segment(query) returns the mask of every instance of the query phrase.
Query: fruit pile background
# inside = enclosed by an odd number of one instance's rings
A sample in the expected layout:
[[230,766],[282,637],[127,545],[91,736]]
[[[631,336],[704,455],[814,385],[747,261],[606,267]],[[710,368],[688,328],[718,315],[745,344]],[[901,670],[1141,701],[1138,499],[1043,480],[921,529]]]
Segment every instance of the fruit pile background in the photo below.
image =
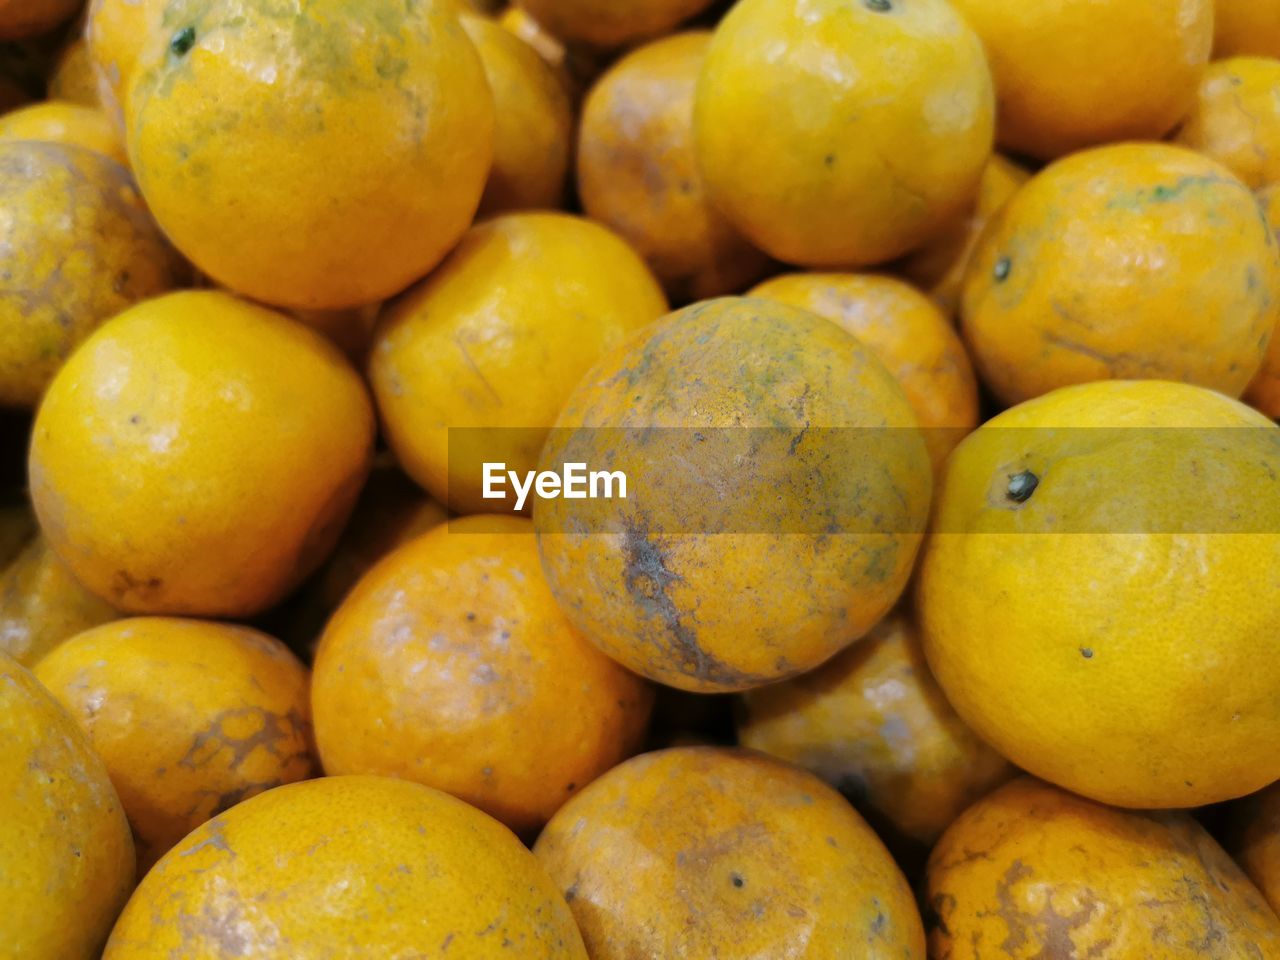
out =
[[[417,960],[421,958],[1105,960],[1280,958],[1280,274],[1280,0],[380,0],[0,0],[0,960]],[[626,500],[486,498],[482,465],[549,472],[575,461],[628,476]]]

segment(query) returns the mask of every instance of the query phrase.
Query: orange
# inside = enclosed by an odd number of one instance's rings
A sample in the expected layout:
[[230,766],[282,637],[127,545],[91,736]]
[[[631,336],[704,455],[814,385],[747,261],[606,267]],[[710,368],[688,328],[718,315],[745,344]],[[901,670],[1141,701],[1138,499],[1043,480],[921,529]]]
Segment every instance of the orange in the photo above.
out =
[[700,303],[670,315],[603,359],[574,390],[542,455],[542,469],[560,472],[562,463],[584,462],[589,470],[621,471],[630,482],[624,499],[539,499],[534,514],[550,587],[576,627],[603,651],[638,673],[670,686],[701,693],[744,690],[811,670],[868,631],[894,604],[907,582],[928,511],[932,479],[929,458],[909,403],[893,377],[868,349],[835,324],[798,308],[762,299],[728,298]]
[[0,40],[15,40],[49,32],[72,17],[83,0],[0,0]]
[[289,315],[311,328],[321,333],[343,352],[354,364],[361,365],[366,358],[375,325],[382,305],[378,303],[338,310],[292,310]]
[[567,44],[550,33],[519,6],[508,6],[497,18],[497,22],[532,47],[557,75],[575,103],[580,99],[583,92],[610,57],[609,51],[577,44]]
[[1280,84],[1280,60],[1265,57],[1241,56],[1215,62],[1206,71],[1195,107],[1178,133],[1177,141],[1222,163],[1254,190],[1280,183]]
[[14,110],[0,117],[0,141],[23,140],[65,144],[93,150],[123,165],[127,165],[127,158],[118,135],[101,109],[69,102],[49,100]]
[[974,960],[995,955],[1008,958],[1105,956],[1109,960],[1168,960],[1197,957],[1224,960],[1247,957],[1270,960],[1280,955],[1280,922],[1238,867],[1192,817],[1182,813],[1138,813],[1110,809],[1023,777],[977,803],[950,827],[935,849],[928,866],[925,895],[931,957]]
[[739,0],[716,28],[697,86],[693,127],[698,160],[710,199],[749,240],[778,259],[811,267],[854,267],[886,262],[925,242],[970,204],[992,147],[995,95],[980,41],[945,0],[874,0],[796,3],[791,0]]
[[[1280,337],[1273,334],[1260,370],[1245,392],[1244,399],[1271,418],[1280,417]],[[1269,227],[1280,242],[1280,183],[1261,192],[1259,196]]]
[[462,24],[480,56],[494,100],[496,115],[492,166],[479,209],[481,215],[522,209],[557,208],[564,198],[574,120],[568,91],[562,80],[530,45],[488,18],[464,14]]
[[567,906],[533,856],[501,825],[455,799],[416,784],[376,777],[332,777],[279,787],[251,799],[210,820],[184,839],[143,879],[113,931],[102,960],[218,960],[238,953],[258,959],[461,956],[478,960],[583,960],[587,957]]
[[577,164],[579,193],[586,213],[616,230],[643,255],[675,300],[684,301],[737,292],[766,271],[768,259],[749,245],[708,202],[694,152],[692,122],[695,85],[711,38],[708,32],[688,32],[658,40],[626,55],[598,80],[585,101],[579,134]]
[[122,135],[125,128],[123,106],[125,88],[138,58],[139,49],[153,23],[158,22],[168,0],[89,0],[86,12],[84,33],[87,50],[97,83],[98,97],[109,118]]
[[916,415],[936,468],[941,466],[950,450],[978,424],[978,389],[973,369],[962,343],[949,320],[929,298],[901,280],[879,275],[801,273],[778,276],[755,287],[748,296],[770,299],[800,307],[832,321],[859,339],[896,378]]
[[437,264],[468,228],[481,195],[492,156],[494,113],[483,65],[450,7],[436,2],[316,0],[299,7],[258,0],[229,5],[206,0],[175,0],[149,22],[123,97],[131,163],[149,207],[177,247],[216,281],[254,299],[289,307],[342,308],[378,301],[404,288]]
[[73,720],[28,671],[0,651],[0,784],[0,902],[0,941],[7,956],[29,960],[97,960],[101,947],[133,885],[134,853],[128,825],[105,767]]
[[19,141],[0,143],[0,206],[11,214],[0,221],[0,246],[7,250],[4,273],[0,274],[0,406],[33,407],[66,357],[100,323],[139,300],[161,294],[183,281],[183,267],[149,216],[125,168],[97,152],[64,144]]
[[1170,131],[1190,110],[1212,46],[1214,0],[1058,0],[1030,3],[1025,0],[955,0],[955,5],[982,38],[994,75],[999,104],[998,141],[1005,150],[1048,160],[1089,146],[1120,140],[1157,139]]
[[928,660],[942,688],[962,719],[997,750],[1026,771],[1093,799],[1127,807],[1191,807],[1242,796],[1280,778],[1280,760],[1273,748],[1280,731],[1280,666],[1266,655],[1280,622],[1280,596],[1272,575],[1280,558],[1280,428],[1242,404],[1203,388],[1159,381],[1118,381],[1064,388],[1005,412],[972,433],[951,455],[935,504],[933,528],[918,571],[917,600]]
[[86,590],[51,550],[43,536],[36,535],[0,575],[0,649],[28,668],[61,643],[80,632],[118,618],[118,614],[112,607]]
[[317,653],[312,696],[320,758],[329,774],[378,773],[411,779],[461,797],[521,833],[535,832],[576,791],[635,751],[643,736],[653,696],[646,684],[601,654],[573,629],[545,585],[530,521],[518,518],[474,517],[441,526],[391,553],[361,581],[329,622]]
[[475,226],[441,268],[388,307],[376,333],[369,362],[369,373],[387,439],[404,470],[438,499],[456,511],[472,513],[503,508],[503,501],[484,500],[482,462],[504,462],[510,470],[533,470],[541,445],[573,386],[599,356],[667,311],[662,291],[640,257],[616,235],[592,221],[563,214],[525,213],[499,217]]
[[134,832],[140,868],[144,872],[176,842],[209,818],[262,791],[312,774],[307,671],[279,641],[249,628],[198,621],[161,618],[131,618],[88,630],[60,645],[36,665],[33,672],[84,729],[96,752],[103,758]]
[[1160,144],[1125,144],[1082,152],[1050,166],[1024,186],[995,218],[978,243],[965,284],[961,328],[982,379],[1000,399],[1011,405],[1066,385],[1104,379],[1147,378],[1186,381],[1238,397],[1258,371],[1280,308],[1280,256],[1250,190],[1222,165],[1179,147]]
[[87,44],[83,37],[77,36],[63,48],[56,61],[54,72],[49,76],[47,89],[48,99],[66,101],[100,109],[97,79],[89,54]]
[[745,693],[737,725],[739,742],[810,770],[905,837],[927,846],[972,802],[1011,775],[1012,767],[965,726],[952,709],[928,671],[917,627],[908,615],[900,611],[883,620],[868,636],[810,674]]
[[245,617],[271,606],[320,564],[334,544],[367,474],[374,431],[372,409],[359,376],[321,336],[278,314],[216,291],[177,293],[138,305],[101,327],[58,373],[36,417],[29,464],[31,494],[43,529],[60,558],[89,589],[126,612]]
[[534,852],[569,899],[592,960],[627,960],[640,957],[854,957],[876,960],[925,957],[921,924],[908,884],[875,834],[837,793],[810,774],[754,753],[692,746],[643,755],[615,768],[567,803],[538,839]]
[[1238,827],[1239,841],[1235,850],[1236,859],[1274,910],[1280,905],[1280,786],[1274,785],[1229,808]]
[[1215,0],[1215,38],[1214,51],[1216,56],[1256,55],[1280,57],[1280,7],[1269,0]]
[[603,46],[620,46],[669,32],[679,24],[711,5],[712,0],[518,0],[518,5],[554,35],[563,39]]

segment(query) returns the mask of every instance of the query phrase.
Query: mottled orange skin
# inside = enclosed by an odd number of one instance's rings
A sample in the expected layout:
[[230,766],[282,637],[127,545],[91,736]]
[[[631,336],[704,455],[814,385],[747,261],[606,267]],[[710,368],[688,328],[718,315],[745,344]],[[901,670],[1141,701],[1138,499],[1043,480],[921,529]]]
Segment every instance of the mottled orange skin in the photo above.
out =
[[897,268],[910,281],[931,295],[950,317],[958,316],[965,274],[977,244],[988,223],[1031,176],[1028,170],[997,153],[992,155],[985,168],[980,182],[976,202],[965,216],[957,220],[912,254],[897,264]]
[[283,786],[253,798],[210,820],[178,844],[141,882],[113,931],[102,960],[225,960],[236,955],[262,960],[358,960],[362,958],[473,958],[477,960],[587,960],[567,905],[534,857],[500,824],[456,799],[417,784],[379,777],[331,777]]
[[1213,0],[1054,0],[1045,3],[1022,0],[953,0],[983,40],[995,79],[998,102],[997,141],[1008,151],[1048,160],[1091,146],[1125,140],[1158,139],[1167,133],[1190,111],[1213,43]]
[[875,834],[835,791],[804,771],[749,751],[686,746],[644,755],[615,768],[567,803],[541,834],[533,850],[568,899],[593,960],[630,960],[641,957],[728,958],[856,957],[874,960],[924,957],[924,935],[908,884]]
[[571,795],[639,748],[653,701],[649,686],[601,654],[573,629],[547,588],[541,572],[531,522],[518,517],[470,517],[441,526],[391,553],[363,578],[332,618],[317,652],[312,696],[321,761],[329,774],[377,773],[415,780],[467,800],[522,834],[537,830]]
[[99,108],[63,101],[50,100],[21,108],[0,116],[0,141],[22,140],[55,143],[86,148],[102,154],[122,165],[127,165],[127,158],[121,140],[105,114]]
[[[1245,392],[1244,400],[1273,419],[1280,418],[1280,336],[1273,334],[1260,370]],[[1280,184],[1263,190],[1259,195],[1266,219],[1280,248]]]
[[246,798],[312,774],[307,670],[279,641],[249,628],[199,621],[162,618],[130,618],[88,630],[61,644],[34,667],[33,672],[84,729],[96,752],[103,758],[133,829],[141,873],[194,828]]
[[563,203],[573,133],[574,115],[567,88],[560,77],[530,45],[488,18],[468,14],[461,17],[463,26],[480,56],[494,101],[496,121],[492,165],[479,208],[478,216],[525,209],[555,209]]
[[50,549],[44,537],[36,535],[0,575],[0,649],[25,666],[31,666],[62,642],[83,631],[115,619],[119,616],[116,610],[84,588]]
[[753,244],[780,260],[813,268],[851,268],[887,262],[928,240],[970,205],[993,144],[995,98],[991,78],[979,39],[946,0],[895,0],[884,7],[861,0],[739,0],[715,30],[697,86],[693,128],[699,166],[711,201]]
[[113,922],[133,888],[134,850],[125,816],[103,763],[73,720],[27,670],[0,651],[0,784],[0,904],[0,937],[6,956],[28,960],[96,960]]
[[1125,144],[1082,152],[1051,165],[1025,185],[994,219],[980,241],[965,283],[961,328],[982,381],[1003,401],[1012,405],[1062,386],[1104,379],[1161,379],[1191,382],[1238,398],[1260,367],[1280,308],[1280,255],[1250,190],[1222,165],[1183,148],[1161,144]]
[[1230,808],[1237,827],[1236,843],[1231,848],[1238,862],[1274,910],[1280,910],[1280,785],[1274,785],[1248,798]]
[[[368,369],[386,437],[404,470],[439,500],[460,513],[498,510],[503,502],[483,499],[483,462],[505,462],[512,471],[533,470],[545,437],[574,385],[600,356],[664,314],[668,306],[657,282],[640,257],[617,235],[588,219],[555,213],[508,214],[475,226],[439,270],[388,306],[376,332]],[[491,434],[476,430],[455,436],[451,455],[449,428],[495,428]]]
[[1280,61],[1269,57],[1243,56],[1216,61],[1209,66],[1201,83],[1196,105],[1176,136],[1177,142],[1214,159],[1226,166],[1251,188],[1256,190],[1280,182]]
[[617,230],[643,255],[675,301],[682,302],[738,292],[765,273],[769,260],[752,246],[709,204],[694,153],[692,121],[695,86],[711,37],[710,32],[696,31],[659,39],[625,56],[595,83],[584,104],[578,142],[577,170],[579,194],[587,214]]
[[85,22],[85,41],[97,84],[99,99],[109,118],[123,136],[125,129],[123,102],[126,82],[131,76],[142,44],[152,23],[158,20],[168,0],[89,0]]
[[0,284],[0,406],[35,407],[48,383],[69,354],[104,320],[142,299],[159,295],[179,284],[185,276],[183,266],[149,216],[126,169],[102,154],[67,144],[13,141],[0,144],[0,207],[11,213],[0,222],[0,247],[8,251]]
[[82,0],[0,0],[0,40],[12,40],[21,39],[49,32],[71,18],[80,7]]
[[245,296],[284,307],[336,309],[374,302],[396,293],[437,265],[471,223],[492,159],[494,112],[483,66],[451,6],[431,0],[407,5],[401,0],[316,0],[300,6],[264,0],[170,0],[151,18],[123,97],[130,161],[148,205],[173,242],[205,273]]
[[927,871],[925,899],[930,957],[936,960],[976,960],[996,956],[1010,960],[1092,957],[1101,960],[1239,960],[1246,957],[1267,960],[1280,956],[1280,921],[1240,869],[1187,813],[1119,812],[1029,778],[1019,778],[975,804],[948,829],[933,852]]
[[96,76],[89,54],[87,43],[82,36],[77,36],[62,49],[48,80],[47,93],[50,99],[61,100],[101,109]]
[[900,280],[880,275],[798,273],[771,278],[750,291],[748,296],[775,300],[808,310],[834,322],[861,341],[896,378],[913,409],[936,468],[940,468],[952,448],[978,424],[978,388],[972,365],[951,322],[927,296]]
[[679,24],[710,6],[712,0],[518,0],[518,5],[552,34],[560,38],[605,47],[622,46],[669,32]]
[[1215,0],[1215,32],[1214,55],[1218,57],[1253,55],[1280,57],[1280,6],[1269,0]]
[[809,674],[744,694],[737,724],[739,743],[809,769],[907,838],[928,846],[969,804],[1012,775],[1013,767],[984,743],[959,719],[930,674],[915,624],[905,612],[889,615],[867,637]]
[[[594,644],[636,672],[667,685],[702,693],[744,690],[810,670],[865,633],[894,605],[910,574],[929,504],[932,477],[927,450],[903,390],[871,351],[838,326],[796,307],[761,299],[723,298],[679,310],[603,359],[574,390],[542,455],[544,470],[565,461],[588,463],[591,470],[621,470],[630,478],[627,499],[539,500],[534,510],[543,562],[552,590],[571,619]],[[859,521],[836,511],[853,501],[863,508]]]
[[87,588],[126,612],[243,617],[273,605],[320,564],[336,541],[368,472],[374,433],[373,411],[361,380],[335,347],[307,328],[279,314],[212,290],[173,294],[138,305],[101,327],[62,369],[47,393],[34,424],[29,466],[30,490],[41,525],[55,551]]

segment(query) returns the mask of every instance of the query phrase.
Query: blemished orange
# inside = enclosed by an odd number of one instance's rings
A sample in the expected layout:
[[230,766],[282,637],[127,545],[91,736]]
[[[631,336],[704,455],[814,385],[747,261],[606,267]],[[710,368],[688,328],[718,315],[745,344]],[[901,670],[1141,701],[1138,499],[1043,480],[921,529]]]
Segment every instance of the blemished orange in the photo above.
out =
[[961,328],[982,381],[1003,401],[1012,405],[1062,386],[1104,379],[1164,379],[1198,384],[1238,398],[1259,370],[1280,310],[1280,254],[1250,189],[1221,164],[1181,147],[1155,143],[1115,145],[1082,152],[1051,165],[1025,185],[992,221],[980,240],[965,282]]
[[1000,414],[971,434],[951,455],[936,498],[932,527],[917,573],[916,598],[928,662],[959,717],[999,752],[1030,773],[1103,803],[1140,808],[1192,807],[1243,796],[1279,779],[1280,702],[1274,697],[1280,666],[1264,654],[1280,626],[1280,596],[1274,576],[1280,550],[1280,429],[1253,409],[1205,388],[1162,381],[1108,381],[1063,388]]
[[579,102],[583,93],[610,58],[610,51],[574,43],[567,43],[551,34],[521,7],[512,4],[496,17],[496,22],[530,45],[558,76],[575,104]]
[[1229,846],[1237,861],[1262,894],[1273,910],[1280,910],[1280,784],[1272,786],[1229,807],[1236,824],[1235,844]]
[[1222,57],[1249,55],[1280,57],[1280,6],[1269,0],[1215,0],[1215,56]]
[[563,39],[605,47],[622,46],[666,33],[711,5],[712,0],[517,0],[519,5],[552,34]]
[[693,127],[698,161],[711,202],[755,245],[782,261],[810,267],[860,267],[889,261],[925,242],[972,201],[993,143],[995,101],[991,77],[979,39],[946,0],[878,0],[874,2],[797,4],[791,0],[740,0],[717,26],[697,86]]
[[[575,383],[602,354],[663,315],[668,307],[659,284],[637,253],[607,228],[583,218],[557,213],[517,213],[498,217],[475,226],[440,268],[388,307],[376,332],[369,360],[369,375],[388,442],[405,471],[437,499],[459,513],[501,510],[504,502],[483,499],[483,462],[505,462],[508,470],[533,470],[543,441]],[[453,436],[451,451],[450,428],[470,428]]]
[[930,846],[963,810],[1013,773],[1011,765],[982,741],[956,715],[929,672],[917,628],[909,614],[899,611],[886,618],[866,637],[813,672],[744,694],[737,724],[739,743],[810,770],[908,839]]
[[0,40],[18,40],[49,32],[71,18],[80,6],[83,0],[0,0]]
[[0,116],[0,141],[22,140],[57,143],[86,148],[102,154],[123,165],[127,165],[127,157],[120,137],[106,116],[100,109],[64,101],[50,100],[20,108]]
[[28,670],[0,651],[0,783],[0,871],[0,939],[8,956],[32,960],[96,960],[114,921],[133,887],[135,864],[129,826],[103,763],[76,724]]
[[712,34],[697,30],[660,39],[627,54],[598,79],[585,100],[578,138],[577,171],[579,194],[587,214],[618,231],[646,259],[675,301],[682,302],[738,292],[765,273],[769,260],[752,247],[708,202],[694,152],[692,123],[695,86]]
[[772,278],[752,289],[747,296],[776,300],[805,309],[836,323],[861,341],[896,378],[917,417],[936,468],[940,468],[952,448],[978,424],[978,387],[971,362],[951,322],[927,296],[905,282],[885,275],[796,273]]
[[97,82],[98,98],[110,120],[123,137],[125,130],[123,100],[127,81],[131,76],[138,57],[139,48],[154,23],[158,23],[168,0],[89,0],[86,12],[84,34],[88,55]]
[[1280,60],[1268,57],[1242,56],[1216,61],[1210,65],[1200,86],[1196,105],[1179,131],[1176,141],[1222,163],[1251,188],[1257,190],[1280,182],[1280,79]]
[[925,898],[930,957],[971,960],[997,955],[1003,957],[1104,957],[1108,960],[1167,960],[1187,958],[1272,960],[1280,955],[1280,921],[1236,864],[1193,818],[1182,812],[1134,812],[1111,809],[1025,777],[1004,786],[970,808],[946,832],[934,850],[927,869]]
[[[1280,418],[1280,336],[1273,332],[1261,369],[1245,391],[1244,400],[1271,418]],[[1280,249],[1280,184],[1261,191],[1258,196],[1267,221]]]
[[144,877],[113,930],[102,960],[166,960],[177,955],[202,960],[225,957],[229,948],[257,960],[384,957],[464,957],[479,960],[587,960],[582,941],[562,896],[532,855],[505,827],[461,801],[417,784],[387,777],[326,777],[280,787],[243,802],[191,832]]
[[30,490],[40,523],[54,550],[85,586],[125,612],[242,618],[271,606],[317,567],[334,545],[368,472],[374,435],[373,411],[361,379],[339,352],[318,334],[277,313],[213,290],[171,294],[136,306],[103,325],[68,361],[49,388],[35,420],[29,462]]
[[298,8],[257,0],[230,5],[192,0],[151,19],[123,96],[130,162],[150,209],[175,244],[205,273],[238,293],[282,307],[335,309],[373,303],[399,291],[436,266],[472,222],[491,164],[495,112],[483,66],[452,8],[435,0],[408,5],[400,0],[318,0]]
[[0,650],[29,668],[61,643],[81,632],[115,619],[120,615],[116,610],[83,587],[50,548],[44,537],[37,534],[0,575]]
[[460,797],[524,835],[538,830],[573,793],[639,749],[653,700],[648,685],[600,653],[572,627],[545,584],[530,520],[510,517],[476,516],[442,525],[391,553],[364,577],[330,620],[317,652],[312,693],[317,745],[328,774],[384,774],[414,780]]
[[582,633],[607,654],[644,676],[694,693],[747,690],[812,669],[864,634],[890,610],[907,584],[929,508],[932,474],[927,448],[903,389],[870,350],[839,326],[802,309],[767,299],[721,298],[678,310],[602,359],[575,388],[542,454],[541,469],[562,473],[564,463],[584,462],[593,470],[621,471],[629,480],[626,499],[539,499],[534,510],[544,568],[559,603]]
[[563,203],[573,134],[574,116],[567,88],[557,74],[530,45],[489,18],[466,14],[460,20],[480,56],[494,101],[496,121],[492,165],[479,207],[479,216],[524,209],[555,209]]
[[48,79],[47,94],[50,100],[60,100],[101,109],[96,74],[89,55],[87,43],[82,36],[77,36],[66,45],[58,56],[54,69]]
[[140,300],[165,293],[184,280],[184,267],[151,219],[126,169],[98,152],[65,144],[12,141],[0,143],[0,206],[11,214],[0,221],[0,247],[7,251],[0,286],[0,406],[34,407],[65,358],[102,322]]
[[1213,0],[1062,0],[1030,3],[1025,0],[953,0],[983,40],[994,76],[999,103],[997,137],[1004,150],[1049,160],[1083,148],[1123,140],[1160,139],[1190,111],[1213,43]]
[[998,153],[992,155],[983,172],[976,201],[967,214],[940,232],[930,241],[895,266],[906,278],[932,296],[949,317],[955,317],[959,311],[965,273],[981,236],[987,225],[1030,177],[1030,171]]
[[565,805],[540,836],[533,850],[568,899],[593,960],[628,960],[639,957],[858,957],[867,960],[924,960],[922,925],[907,881],[872,830],[840,795],[809,773],[759,754],[722,748],[683,747],[639,756],[610,771]]
[[197,826],[243,800],[281,784],[303,779],[313,773],[307,670],[278,640],[243,626],[171,618],[128,618],[85,631],[55,648],[32,671],[79,724],[107,768],[133,830],[141,873]]

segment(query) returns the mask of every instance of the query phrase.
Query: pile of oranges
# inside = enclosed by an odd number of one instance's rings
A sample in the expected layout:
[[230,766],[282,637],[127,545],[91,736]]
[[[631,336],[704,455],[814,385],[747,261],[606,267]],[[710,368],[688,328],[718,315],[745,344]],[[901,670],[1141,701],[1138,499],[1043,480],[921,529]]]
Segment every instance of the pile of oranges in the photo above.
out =
[[[1280,0],[515,0],[0,0],[0,960],[324,960],[454,958],[933,960],[1280,960],[1280,335]],[[626,484],[625,495],[570,500],[541,481],[577,463]],[[526,503],[489,487],[489,468],[540,480]]]

